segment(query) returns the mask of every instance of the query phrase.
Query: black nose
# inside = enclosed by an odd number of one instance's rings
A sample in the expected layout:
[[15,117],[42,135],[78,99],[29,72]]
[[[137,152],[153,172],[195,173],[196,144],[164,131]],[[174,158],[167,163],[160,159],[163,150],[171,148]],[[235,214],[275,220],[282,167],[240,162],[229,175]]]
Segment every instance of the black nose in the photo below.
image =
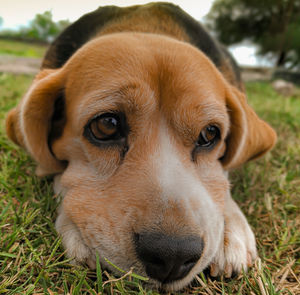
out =
[[184,278],[200,258],[204,247],[204,242],[200,237],[196,236],[177,237],[165,235],[161,233],[141,233],[134,236],[137,254],[139,258],[145,266],[147,275],[164,283],[166,283]]

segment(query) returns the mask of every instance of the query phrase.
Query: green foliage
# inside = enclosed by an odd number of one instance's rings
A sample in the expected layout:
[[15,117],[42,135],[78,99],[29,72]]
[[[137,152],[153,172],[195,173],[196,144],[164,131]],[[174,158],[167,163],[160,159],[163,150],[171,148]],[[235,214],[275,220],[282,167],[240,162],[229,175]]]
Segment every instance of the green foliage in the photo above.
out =
[[28,26],[22,27],[17,31],[7,30],[1,32],[2,37],[3,36],[16,37],[22,39],[42,41],[50,42],[54,40],[55,37],[65,28],[71,23],[67,20],[61,20],[57,22],[53,21],[52,11],[46,11],[41,14],[36,14],[35,18],[30,22]]
[[210,28],[215,31],[220,41],[228,45],[235,44],[248,39],[259,46],[261,56],[270,53],[277,57],[277,66],[300,67],[300,0],[282,0],[278,1],[272,0],[216,0],[212,8],[207,17],[207,23]]

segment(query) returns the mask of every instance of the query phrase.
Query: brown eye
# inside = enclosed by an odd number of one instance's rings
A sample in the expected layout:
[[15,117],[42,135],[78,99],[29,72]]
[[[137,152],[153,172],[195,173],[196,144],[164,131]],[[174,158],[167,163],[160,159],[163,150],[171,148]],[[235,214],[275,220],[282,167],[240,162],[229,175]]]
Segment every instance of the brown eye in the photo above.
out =
[[119,130],[119,124],[120,126],[119,120],[115,116],[110,115],[106,116],[105,116],[94,119],[91,123],[90,126],[91,131],[95,138],[99,139],[100,140],[106,140],[114,138],[117,134]]
[[120,113],[104,113],[92,119],[85,127],[84,132],[84,136],[92,143],[99,146],[102,146],[106,144],[122,144],[126,141],[126,137],[128,132],[128,128],[126,122],[124,114]]
[[196,145],[197,147],[208,148],[213,146],[220,138],[220,132],[219,128],[213,125],[208,125],[201,131],[197,142]]

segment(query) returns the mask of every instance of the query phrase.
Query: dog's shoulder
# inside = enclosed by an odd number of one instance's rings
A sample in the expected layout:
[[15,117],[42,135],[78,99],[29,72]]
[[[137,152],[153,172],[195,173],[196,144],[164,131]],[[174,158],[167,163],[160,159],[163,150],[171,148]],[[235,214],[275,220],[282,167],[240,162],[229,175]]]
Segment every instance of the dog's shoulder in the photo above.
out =
[[94,11],[83,16],[64,30],[50,46],[43,61],[42,68],[59,68],[83,45],[90,40],[101,35],[119,32],[136,32],[151,33],[169,36],[182,41],[190,43],[202,51],[215,65],[223,74],[228,81],[239,88],[243,88],[238,67],[236,63],[225,48],[214,39],[198,21],[193,18],[178,6],[171,3],[161,2],[120,8],[122,7],[110,6],[101,7]]

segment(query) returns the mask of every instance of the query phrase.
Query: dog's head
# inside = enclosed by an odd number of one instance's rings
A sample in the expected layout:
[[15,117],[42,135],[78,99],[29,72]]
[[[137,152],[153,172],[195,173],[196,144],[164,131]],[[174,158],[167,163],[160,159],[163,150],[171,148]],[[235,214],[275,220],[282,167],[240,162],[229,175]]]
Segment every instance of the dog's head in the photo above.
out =
[[247,103],[244,95],[226,82],[214,65],[198,50],[192,46],[169,38],[146,34],[123,33],[98,38],[88,43],[75,53],[62,68],[55,70],[44,70],[36,78],[28,92],[18,106],[9,113],[7,120],[7,131],[10,138],[27,150],[38,163],[38,174],[60,174],[59,181],[64,193],[61,211],[57,226],[68,252],[78,260],[87,261],[92,267],[97,250],[103,264],[109,267],[104,257],[125,270],[133,266],[138,273],[147,274],[155,282],[169,289],[177,289],[189,282],[195,275],[210,263],[222,241],[224,220],[223,213],[224,201],[230,187],[225,172],[263,154],[273,146],[276,137],[274,131],[263,121],[259,119]]

